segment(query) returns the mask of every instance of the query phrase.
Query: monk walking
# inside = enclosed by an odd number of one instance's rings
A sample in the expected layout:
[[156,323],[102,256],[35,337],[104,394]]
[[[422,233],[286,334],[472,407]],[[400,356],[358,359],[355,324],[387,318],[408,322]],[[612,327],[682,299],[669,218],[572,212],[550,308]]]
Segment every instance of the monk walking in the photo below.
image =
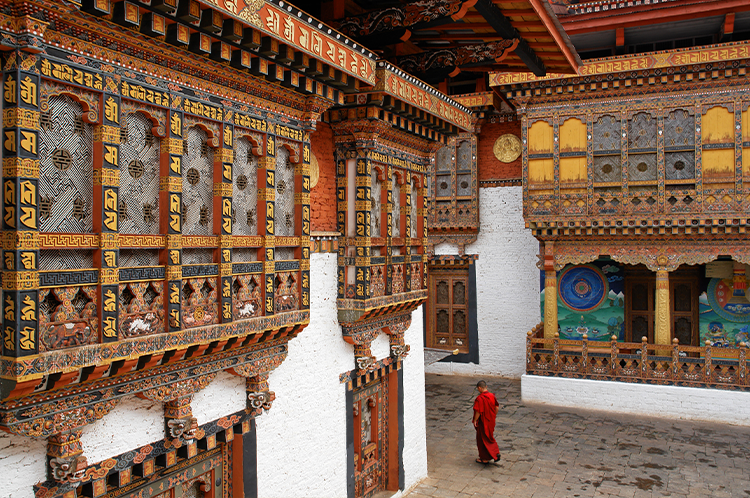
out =
[[473,424],[476,430],[476,438],[479,455],[476,462],[485,464],[499,461],[500,457],[499,448],[494,436],[497,408],[499,404],[494,395],[487,390],[486,381],[478,381],[476,388],[479,392],[473,407],[474,412],[473,419]]

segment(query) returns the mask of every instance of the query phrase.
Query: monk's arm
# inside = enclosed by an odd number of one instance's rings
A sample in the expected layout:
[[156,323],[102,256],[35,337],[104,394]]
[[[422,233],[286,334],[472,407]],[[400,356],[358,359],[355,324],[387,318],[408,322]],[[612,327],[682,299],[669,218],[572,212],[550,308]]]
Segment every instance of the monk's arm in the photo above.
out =
[[474,409],[472,422],[475,427],[477,426],[480,415],[479,411],[475,410]]

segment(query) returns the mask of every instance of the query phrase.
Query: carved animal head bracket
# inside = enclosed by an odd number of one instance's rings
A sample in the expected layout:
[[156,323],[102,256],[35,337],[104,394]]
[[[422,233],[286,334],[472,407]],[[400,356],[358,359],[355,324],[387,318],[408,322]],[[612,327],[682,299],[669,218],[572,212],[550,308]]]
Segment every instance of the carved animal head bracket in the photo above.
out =
[[371,341],[361,344],[355,344],[354,349],[356,368],[359,374],[363,375],[375,369],[376,360],[371,351]]
[[404,334],[411,324],[411,314],[404,316],[402,321],[392,323],[383,329],[389,336],[390,349],[391,353],[391,357],[399,361],[403,360],[408,354],[410,350],[410,346],[405,343]]
[[80,439],[82,433],[82,429],[76,429],[71,431],[50,436],[47,441],[48,472],[50,478],[61,483],[66,483],[76,485],[82,478],[85,470],[88,465],[86,457],[83,456],[83,451]]
[[192,395],[188,395],[165,402],[164,406],[165,418],[165,430],[169,437],[183,441],[191,441],[197,437],[198,427],[197,419],[193,416],[191,407]]
[[68,483],[77,485],[81,480],[88,464],[86,457],[79,455],[79,456],[68,458],[51,458],[49,461],[49,472],[50,478],[62,483]]
[[266,412],[271,409],[275,396],[275,392],[269,390],[268,380],[269,374],[264,373],[251,377],[247,378],[246,384],[247,400],[247,408],[253,410],[258,410],[262,408]]
[[169,432],[169,436],[176,439],[179,438],[188,441],[195,439],[198,426],[197,419],[191,416],[180,419],[167,419],[167,428]]

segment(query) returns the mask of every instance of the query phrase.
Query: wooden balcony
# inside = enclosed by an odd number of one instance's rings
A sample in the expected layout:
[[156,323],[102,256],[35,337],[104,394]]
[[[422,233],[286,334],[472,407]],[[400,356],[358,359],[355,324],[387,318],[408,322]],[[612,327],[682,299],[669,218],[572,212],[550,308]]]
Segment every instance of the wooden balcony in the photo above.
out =
[[614,335],[610,342],[590,341],[584,336],[583,340],[560,340],[558,334],[548,340],[544,338],[542,323],[527,333],[526,354],[526,375],[534,375],[677,386],[750,391],[750,383],[748,378],[747,357],[748,346],[743,342],[736,348],[714,348],[707,342],[704,347],[678,345],[676,338],[671,345],[650,344],[645,341],[631,343],[618,341]]

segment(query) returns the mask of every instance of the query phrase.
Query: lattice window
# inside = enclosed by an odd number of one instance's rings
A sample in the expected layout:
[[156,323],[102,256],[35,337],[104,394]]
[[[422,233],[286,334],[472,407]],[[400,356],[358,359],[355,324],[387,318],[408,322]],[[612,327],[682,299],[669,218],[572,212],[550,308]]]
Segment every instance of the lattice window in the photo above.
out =
[[276,184],[275,213],[275,235],[280,236],[291,236],[295,235],[294,200],[295,195],[294,174],[294,165],[289,159],[289,151],[284,147],[279,147],[277,151],[276,162]]
[[232,248],[232,262],[252,262],[258,260],[258,250],[254,248]]
[[125,120],[126,140],[120,144],[119,158],[120,176],[120,233],[155,234],[159,232],[159,171],[160,141],[154,137],[151,131],[152,122],[141,113],[136,112],[126,115]]
[[379,179],[377,170],[373,167],[371,177],[371,237],[381,237],[381,224],[382,202],[381,198],[382,190],[382,183]]
[[645,149],[656,148],[657,144],[657,119],[648,112],[642,112],[634,115],[630,120],[628,124],[628,149]]
[[257,200],[257,159],[252,153],[252,146],[246,138],[240,138],[235,143],[235,152],[233,168],[233,235],[257,235],[258,231]]
[[89,269],[94,267],[93,256],[93,252],[89,250],[40,250],[40,270],[44,271],[65,270]]
[[621,160],[621,155],[605,155],[603,156],[594,156],[594,182],[620,182],[622,177]]
[[134,267],[159,266],[158,250],[142,249],[121,249],[119,256],[119,267]]
[[211,235],[213,231],[212,219],[213,209],[213,149],[207,145],[207,134],[196,126],[187,131],[187,152],[183,159],[183,192],[182,196],[183,208],[183,235]]
[[666,180],[674,180],[691,179],[695,178],[695,154],[693,150],[689,151],[671,152],[665,153],[665,172]]
[[392,237],[400,237],[401,235],[400,227],[401,215],[400,213],[401,209],[401,189],[399,184],[397,174],[392,174],[392,197],[393,201],[392,212]]
[[620,137],[621,131],[621,124],[619,119],[610,115],[605,115],[600,117],[593,123],[593,147],[594,153],[608,151],[620,151],[621,147],[621,141]]
[[657,174],[657,167],[656,154],[629,154],[628,159],[628,175],[630,181],[655,181]]
[[93,141],[92,127],[81,121],[82,107],[68,96],[54,96],[49,98],[48,125],[40,128],[39,136],[40,177],[39,182],[40,211],[39,216],[41,232],[88,233],[93,231],[93,163],[92,159]]
[[183,248],[182,259],[183,264],[209,264],[213,263],[213,250],[209,249],[195,248],[188,248],[184,249]]
[[441,172],[450,172],[452,168],[453,164],[453,148],[448,146],[443,146],[436,154],[436,171]]
[[686,180],[695,178],[695,118],[686,110],[678,109],[669,113],[664,121],[665,169],[665,180]]
[[686,110],[678,109],[669,113],[664,122],[664,143],[665,147],[670,147],[693,148],[695,144],[695,117]]

